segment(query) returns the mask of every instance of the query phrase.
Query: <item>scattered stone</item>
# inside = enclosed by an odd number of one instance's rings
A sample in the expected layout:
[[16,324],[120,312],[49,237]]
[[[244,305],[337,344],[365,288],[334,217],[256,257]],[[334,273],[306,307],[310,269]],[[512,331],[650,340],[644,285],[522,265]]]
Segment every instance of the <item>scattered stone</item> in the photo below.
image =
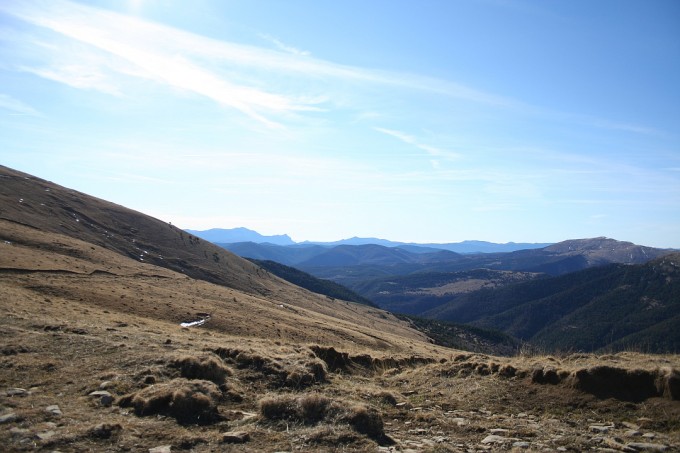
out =
[[102,390],[104,390],[110,387],[114,383],[111,381],[104,381],[99,385],[99,389]]
[[636,424],[629,422],[624,421],[620,423],[623,425],[623,426],[632,430],[639,430],[640,428],[640,426]]
[[10,388],[6,390],[6,395],[10,397],[14,396],[18,396],[21,397],[26,396],[30,394],[26,389],[20,388]]
[[509,433],[509,431],[508,429],[498,428],[493,428],[495,429],[491,429],[488,431],[492,434],[500,435]]
[[484,444],[501,443],[505,443],[511,441],[512,439],[503,436],[495,435],[492,434],[485,437],[485,438],[480,442]]
[[657,434],[650,432],[642,434],[644,435],[641,436],[648,439],[653,439],[657,436],[655,435]]
[[642,433],[640,431],[633,429],[628,429],[630,430],[626,430],[623,435],[627,437],[637,437],[642,436]]
[[165,446],[160,446],[149,449],[149,453],[171,453],[171,445],[163,445]]
[[640,442],[642,443],[630,443],[626,445],[636,451],[653,451],[662,452],[667,451],[669,447],[665,445],[661,444],[651,443],[646,443]]
[[9,413],[0,416],[0,424],[8,423],[13,422],[18,420],[18,416],[14,413]]
[[45,410],[49,413],[55,416],[59,416],[63,415],[63,413],[58,405],[49,405],[51,406],[47,406]]
[[517,448],[528,448],[530,447],[530,443],[525,441],[517,441],[512,444],[512,447]]
[[46,431],[35,434],[37,439],[45,441],[50,439],[56,435],[57,434],[55,431],[49,430],[51,431]]
[[613,426],[607,425],[590,425],[589,428],[590,431],[596,433],[605,434],[609,432],[609,430],[613,428]]
[[16,427],[12,427],[9,431],[12,436],[19,437],[25,437],[30,434],[30,430],[28,429],[24,429]]
[[110,392],[103,390],[98,390],[100,391],[95,391],[90,393],[89,396],[95,397],[100,399],[100,402],[102,406],[110,406],[113,402],[114,399]]
[[654,422],[651,418],[645,417],[640,417],[636,420],[638,420],[639,428],[647,428],[651,426]]
[[244,443],[250,440],[250,434],[246,432],[236,431],[232,431],[230,432],[226,432],[222,434],[222,443]]
[[612,438],[604,438],[603,443],[609,447],[614,449],[620,451],[631,453],[637,451],[632,448]]
[[107,439],[115,435],[116,435],[122,431],[122,425],[118,424],[100,423],[89,430],[90,436],[98,438]]

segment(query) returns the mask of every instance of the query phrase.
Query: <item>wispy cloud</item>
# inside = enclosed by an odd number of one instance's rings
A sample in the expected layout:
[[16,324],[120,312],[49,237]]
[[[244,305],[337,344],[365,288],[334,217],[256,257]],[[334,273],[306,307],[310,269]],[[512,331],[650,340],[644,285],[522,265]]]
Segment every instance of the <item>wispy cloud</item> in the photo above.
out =
[[[437,158],[456,159],[461,157],[460,154],[422,143],[416,138],[410,135],[400,131],[378,127],[374,127],[374,130],[393,137],[405,143],[413,146],[424,151],[431,156]],[[438,167],[438,162],[434,165]]]
[[57,65],[47,68],[27,67],[25,66],[20,68],[24,71],[48,79],[65,84],[78,89],[91,89],[113,95],[120,96],[121,92],[115,84],[111,83],[105,75],[90,65],[72,64]]
[[[424,91],[468,101],[501,106],[518,105],[515,101],[451,82],[410,74],[384,72],[337,64],[309,57],[308,53],[288,45],[269,35],[261,35],[276,46],[278,51],[207,38],[170,27],[63,0],[0,3],[0,10],[42,28],[86,46],[87,50],[76,55],[68,51],[71,44],[41,50],[51,55],[52,62],[49,67],[27,65],[19,69],[77,88],[98,90],[110,94],[121,94],[120,75],[149,79],[179,89],[191,92],[237,110],[269,126],[281,126],[272,116],[292,112],[320,110],[320,105],[328,100],[327,93],[335,91],[332,80],[356,83],[378,84],[389,89]],[[337,101],[342,105],[349,91],[337,95]],[[272,73],[276,73],[283,82],[273,80]],[[105,55],[94,55],[91,50],[96,49]],[[313,78],[314,83],[305,83]]]
[[[53,1],[47,3],[6,5],[0,8],[32,24],[49,29],[57,33],[115,56],[134,66],[135,70],[133,74],[209,98],[223,105],[231,107],[269,126],[280,125],[266,117],[261,111],[280,112],[316,109],[313,105],[279,94],[232,82],[206,67],[191,60],[188,54],[177,53],[178,48],[159,45],[159,38],[176,43],[186,37],[185,44],[194,49],[207,38],[195,37],[184,32],[113,13],[67,2]],[[118,68],[105,68],[98,62],[90,60],[86,66],[75,64],[62,64],[47,68],[21,68],[37,75],[64,83],[77,88],[96,89],[113,95],[118,91],[104,76],[105,70]],[[124,67],[120,72],[126,75],[132,74]]]
[[40,116],[39,112],[29,105],[23,102],[8,95],[0,93],[0,108],[5,109],[10,111],[12,115],[25,115]]
[[[65,0],[38,0],[30,2],[0,2],[0,10],[35,26],[49,30],[69,42],[40,51],[52,53],[49,65],[25,64],[21,69],[75,88],[96,90],[109,94],[119,95],[125,92],[123,85],[126,78],[150,80],[166,86],[192,93],[236,110],[261,123],[274,128],[283,126],[289,115],[296,116],[303,112],[317,112],[340,108],[358,111],[376,111],[375,105],[382,103],[365,100],[363,93],[390,98],[395,93],[425,93],[499,109],[505,109],[557,121],[585,124],[598,128],[617,129],[639,134],[655,133],[654,129],[633,124],[620,123],[576,114],[556,112],[515,99],[455,82],[417,74],[383,71],[345,65],[314,58],[307,52],[286,44],[274,36],[263,34],[262,38],[272,43],[276,49],[269,49],[213,39],[166,26]],[[418,142],[414,145],[434,156],[442,150]],[[76,43],[89,51],[78,54],[68,51]]]
[[275,45],[279,50],[295,55],[302,56],[306,56],[310,55],[310,52],[301,50],[294,47],[286,44],[277,38],[267,34],[260,34],[259,36]]

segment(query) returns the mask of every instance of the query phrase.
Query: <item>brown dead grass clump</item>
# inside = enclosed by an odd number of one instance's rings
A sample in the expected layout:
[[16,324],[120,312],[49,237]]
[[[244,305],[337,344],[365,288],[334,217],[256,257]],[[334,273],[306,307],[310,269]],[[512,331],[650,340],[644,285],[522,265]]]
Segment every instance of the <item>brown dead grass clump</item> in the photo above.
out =
[[341,419],[346,421],[358,432],[373,438],[384,436],[383,421],[379,412],[375,409],[360,405],[356,405],[345,411],[345,413]]
[[324,419],[328,416],[331,406],[332,400],[321,394],[317,393],[313,393],[296,397],[288,395],[269,396],[264,398],[259,401],[259,409],[262,416],[267,419],[274,420],[288,420],[295,421],[306,424],[314,424]]
[[232,370],[225,365],[219,357],[211,354],[203,356],[183,356],[172,361],[170,366],[179,370],[182,377],[189,379],[194,379],[207,380],[218,384],[223,384],[227,378],[233,375]]
[[375,409],[364,405],[341,401],[335,401],[317,392],[300,396],[283,395],[269,396],[259,400],[259,410],[262,417],[269,420],[283,420],[311,425],[323,422],[334,424],[345,424],[350,426],[357,432],[368,436],[374,439],[387,439],[384,432],[383,420],[380,413]]
[[656,384],[657,373],[646,370],[634,369],[630,370],[606,365],[601,365],[578,370],[572,373],[569,379],[573,387],[591,394],[601,399],[610,398],[634,402],[640,402],[651,397],[660,396]]
[[216,384],[210,381],[198,380],[174,379],[168,382],[148,387],[137,392],[123,397],[118,404],[122,407],[133,407],[136,415],[141,416],[146,416],[159,414],[171,416],[183,424],[208,424],[219,420],[217,404],[222,398],[222,394]]
[[286,387],[296,389],[306,388],[314,384],[326,382],[328,373],[326,363],[316,357],[310,358],[302,358],[288,354],[278,357],[271,357],[255,351],[244,351],[235,349],[219,348],[214,352],[229,362],[233,363],[239,369],[246,369],[255,372],[244,378],[250,380],[265,380],[271,388]]
[[284,385],[288,387],[297,388],[304,388],[316,383],[326,382],[327,378],[327,372],[325,363],[318,359],[313,359],[311,360],[297,363],[285,370],[286,373]]

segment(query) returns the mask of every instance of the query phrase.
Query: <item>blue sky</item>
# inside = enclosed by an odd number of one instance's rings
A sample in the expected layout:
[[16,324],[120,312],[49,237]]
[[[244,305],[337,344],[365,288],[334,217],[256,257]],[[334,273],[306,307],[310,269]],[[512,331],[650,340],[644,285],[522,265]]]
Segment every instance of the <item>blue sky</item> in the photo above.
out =
[[296,240],[334,240],[355,236],[419,242],[454,242],[471,239],[499,242],[553,242],[573,238],[606,236],[652,246],[680,247],[680,2],[672,0],[527,1],[523,0],[374,0],[370,1],[276,0],[146,0],[81,2],[11,0],[0,2],[0,160],[2,164],[141,211],[187,229],[247,227],[265,234],[289,234]]

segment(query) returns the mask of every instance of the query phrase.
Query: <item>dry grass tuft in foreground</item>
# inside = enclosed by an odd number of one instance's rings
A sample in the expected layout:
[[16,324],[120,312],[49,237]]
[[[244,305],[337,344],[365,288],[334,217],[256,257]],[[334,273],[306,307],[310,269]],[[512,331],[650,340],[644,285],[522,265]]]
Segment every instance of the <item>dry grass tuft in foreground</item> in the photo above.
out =
[[318,393],[311,393],[298,396],[284,395],[267,396],[258,402],[259,412],[264,419],[277,421],[281,420],[306,425],[315,425],[321,422],[325,422],[333,425],[344,424],[351,426],[356,432],[366,435],[382,444],[392,443],[385,434],[383,421],[379,412],[375,409],[362,404],[343,400],[334,400]]
[[175,379],[168,382],[151,386],[129,395],[123,396],[119,402],[120,407],[133,407],[136,415],[141,416],[147,416],[160,414],[170,416],[185,424],[208,424],[220,420],[217,404],[223,399],[221,391],[213,382],[202,380]]
[[183,356],[170,362],[170,366],[179,369],[181,376],[190,379],[201,379],[211,381],[218,385],[224,383],[227,377],[233,376],[233,371],[226,366],[219,357],[212,355],[204,355],[202,356]]

